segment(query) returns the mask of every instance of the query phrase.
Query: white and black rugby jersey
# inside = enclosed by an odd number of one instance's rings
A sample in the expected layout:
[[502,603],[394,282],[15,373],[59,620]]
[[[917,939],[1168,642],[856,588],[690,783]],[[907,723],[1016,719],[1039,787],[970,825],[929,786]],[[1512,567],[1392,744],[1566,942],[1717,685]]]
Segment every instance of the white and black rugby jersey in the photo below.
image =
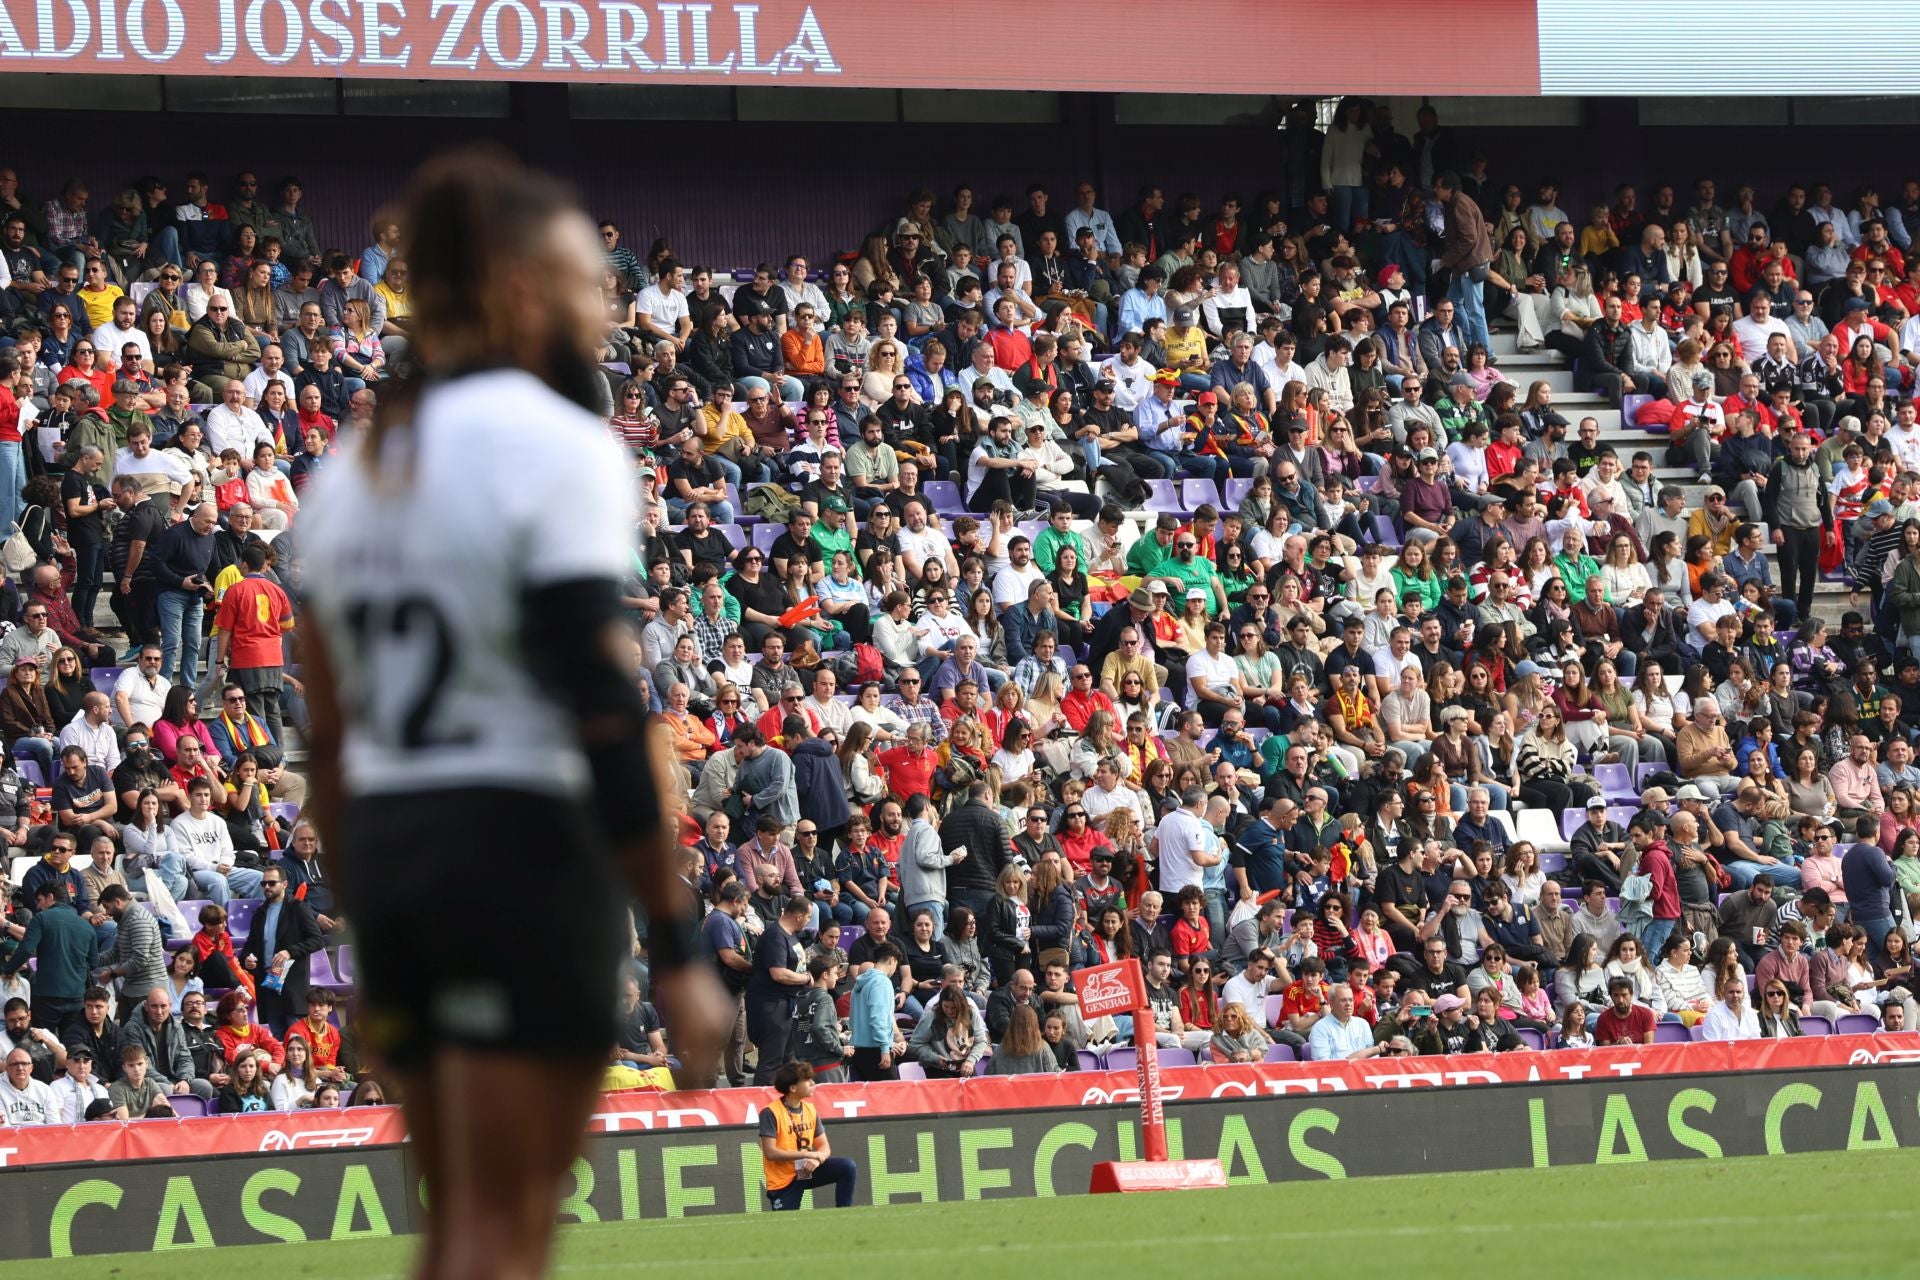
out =
[[350,795],[502,785],[572,796],[584,794],[590,777],[567,710],[546,692],[551,674],[532,670],[522,646],[524,593],[530,588],[583,579],[619,580],[633,564],[637,501],[631,464],[598,419],[521,370],[481,372],[425,388],[415,422],[388,435],[382,479],[370,476],[354,450],[325,470],[299,520],[307,557],[307,607],[331,658],[343,711],[343,770]]

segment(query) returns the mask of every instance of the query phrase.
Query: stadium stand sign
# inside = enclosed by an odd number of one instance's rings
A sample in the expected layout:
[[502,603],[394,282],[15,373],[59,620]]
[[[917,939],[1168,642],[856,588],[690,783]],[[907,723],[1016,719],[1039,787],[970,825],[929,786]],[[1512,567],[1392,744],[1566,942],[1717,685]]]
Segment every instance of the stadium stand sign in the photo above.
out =
[[[1050,69],[1043,87],[1017,59],[901,59],[895,8],[862,0],[739,0],[722,4],[586,0],[0,0],[0,66],[32,72],[443,79],[585,82],[832,84],[869,88],[1113,90],[1188,93],[1193,83],[1150,42],[1110,40]],[[1369,72],[1369,87],[1378,93],[1533,94],[1540,92],[1534,0],[1488,0],[1486,22],[1436,30],[1412,0],[1385,0],[1369,13],[1384,26],[1419,24],[1427,56],[1389,61]],[[1198,0],[1182,17],[1214,29],[1235,31],[1245,57],[1225,60],[1208,75],[1209,92],[1246,94],[1347,92],[1351,82],[1329,62],[1289,57],[1299,46],[1350,41],[1340,10],[1296,6],[1281,23],[1246,0]],[[918,13],[923,36],[963,44],[974,36],[972,12]],[[1275,67],[1288,67],[1285,85],[1275,83]]]
[[[1429,1172],[1462,1172],[1903,1147],[1920,1143],[1920,1068],[1906,1063],[1509,1084],[1464,1090],[1411,1089],[1389,1098],[1363,1092],[1180,1100],[1168,1106],[1168,1138],[1173,1157],[1217,1159],[1235,1185]],[[3,1175],[14,1211],[0,1225],[0,1260],[375,1237],[415,1230],[421,1189],[406,1144],[375,1148],[282,1151],[86,1167],[19,1169]],[[1076,1194],[1086,1187],[1095,1162],[1138,1158],[1138,1125],[1130,1107],[1066,1107],[991,1113],[853,1118],[833,1122],[834,1144],[862,1164],[860,1203],[912,1203]],[[604,1222],[762,1211],[761,1162],[753,1126],[733,1125],[702,1131],[662,1130],[600,1135],[590,1141],[561,1206],[564,1222]]]

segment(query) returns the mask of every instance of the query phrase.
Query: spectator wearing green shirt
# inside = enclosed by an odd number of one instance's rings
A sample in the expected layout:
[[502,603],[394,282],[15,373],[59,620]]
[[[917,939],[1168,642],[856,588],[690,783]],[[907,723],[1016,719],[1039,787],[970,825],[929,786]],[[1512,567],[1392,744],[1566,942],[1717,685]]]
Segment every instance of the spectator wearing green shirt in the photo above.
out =
[[1056,506],[1051,513],[1048,527],[1040,532],[1034,543],[1034,560],[1044,573],[1051,574],[1055,571],[1058,548],[1069,545],[1076,551],[1081,565],[1088,563],[1088,552],[1081,535],[1073,529],[1074,515],[1070,507]]
[[1197,535],[1191,532],[1178,532],[1175,539],[1173,556],[1154,570],[1155,576],[1179,582],[1183,591],[1199,588],[1206,592],[1208,617],[1217,616],[1227,605],[1225,589],[1212,562],[1197,555]]
[[820,514],[810,530],[809,538],[819,549],[823,563],[831,564],[834,551],[846,551],[851,562],[854,557],[853,538],[848,516],[851,509],[848,500],[836,494],[829,494],[822,500]]
[[1134,576],[1146,576],[1154,573],[1162,562],[1173,556],[1175,540],[1180,524],[1178,517],[1169,512],[1158,515],[1153,533],[1139,539],[1129,548],[1125,563],[1127,574]]

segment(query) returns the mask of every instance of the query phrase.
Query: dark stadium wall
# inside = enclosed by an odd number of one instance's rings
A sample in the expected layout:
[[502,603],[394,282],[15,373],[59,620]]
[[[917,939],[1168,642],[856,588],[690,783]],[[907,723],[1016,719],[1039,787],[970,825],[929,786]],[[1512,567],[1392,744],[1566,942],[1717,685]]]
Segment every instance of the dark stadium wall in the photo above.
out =
[[[1920,1068],[1905,1066],[1757,1072],[1180,1102],[1166,1108],[1172,1158],[1218,1158],[1235,1185],[1428,1172],[1455,1172],[1904,1147],[1920,1142]],[[403,1146],[35,1168],[0,1173],[0,1186],[13,1210],[0,1223],[0,1260],[381,1236],[416,1230],[420,1183]],[[931,1124],[925,1116],[830,1122],[832,1149],[860,1164],[859,1202],[885,1204],[1083,1194],[1095,1161],[1137,1159],[1137,1108],[1113,1107],[962,1114]],[[762,1210],[761,1166],[751,1126],[606,1134],[590,1141],[560,1208],[562,1221],[604,1222]]]
[[[238,167],[253,166],[265,187],[288,169],[299,173],[324,243],[356,253],[367,244],[367,219],[402,186],[411,165],[437,147],[477,138],[494,139],[575,180],[597,215],[615,217],[637,253],[662,234],[687,258],[718,268],[750,267],[761,257],[803,251],[817,265],[831,251],[856,252],[864,234],[899,214],[907,189],[928,186],[941,209],[954,182],[972,183],[980,206],[998,192],[1023,200],[1029,181],[1049,183],[1057,211],[1072,207],[1072,183],[1091,173],[1102,189],[1102,206],[1118,215],[1144,181],[1162,184],[1169,198],[1190,189],[1210,204],[1230,189],[1249,199],[1272,180],[1282,145],[1277,131],[1239,127],[1118,126],[1101,95],[1067,95],[1060,125],[894,125],[576,121],[566,118],[566,95],[543,86],[515,86],[513,120],[475,120],[153,115],[13,111],[0,162],[17,168],[25,194],[45,200],[74,168],[73,129],[120,137],[122,123],[154,131],[141,160],[130,150],[92,148],[79,166],[96,211],[137,174],[150,168],[173,182],[172,198],[184,199],[179,177],[189,168],[206,169],[220,198]],[[1466,144],[1487,150],[1495,180],[1517,182],[1530,200],[1538,177],[1551,173],[1563,183],[1560,204],[1578,222],[1621,181],[1647,182],[1672,181],[1684,208],[1702,171],[1718,180],[1723,205],[1740,181],[1754,182],[1768,210],[1787,181],[1829,181],[1843,205],[1862,180],[1895,195],[1905,174],[1891,159],[1911,131],[1888,128],[1642,128],[1631,100],[1595,99],[1579,129],[1484,128],[1462,131]]]

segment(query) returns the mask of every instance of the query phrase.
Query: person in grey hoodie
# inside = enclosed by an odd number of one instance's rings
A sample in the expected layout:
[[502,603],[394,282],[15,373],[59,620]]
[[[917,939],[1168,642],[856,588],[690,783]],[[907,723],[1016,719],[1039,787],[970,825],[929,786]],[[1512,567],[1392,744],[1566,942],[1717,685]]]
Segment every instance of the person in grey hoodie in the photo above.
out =
[[942,849],[937,810],[927,795],[917,793],[909,797],[904,811],[909,827],[898,864],[905,918],[910,920],[921,908],[930,911],[934,917],[936,933],[944,931],[947,911],[947,868],[965,861],[968,852],[963,845],[949,852]]
[[833,955],[819,954],[807,963],[811,986],[799,997],[794,1024],[794,1056],[812,1066],[818,1083],[841,1083],[848,1079],[846,1061],[851,1057],[852,1045],[842,1032],[834,1001],[833,989],[841,962]]

